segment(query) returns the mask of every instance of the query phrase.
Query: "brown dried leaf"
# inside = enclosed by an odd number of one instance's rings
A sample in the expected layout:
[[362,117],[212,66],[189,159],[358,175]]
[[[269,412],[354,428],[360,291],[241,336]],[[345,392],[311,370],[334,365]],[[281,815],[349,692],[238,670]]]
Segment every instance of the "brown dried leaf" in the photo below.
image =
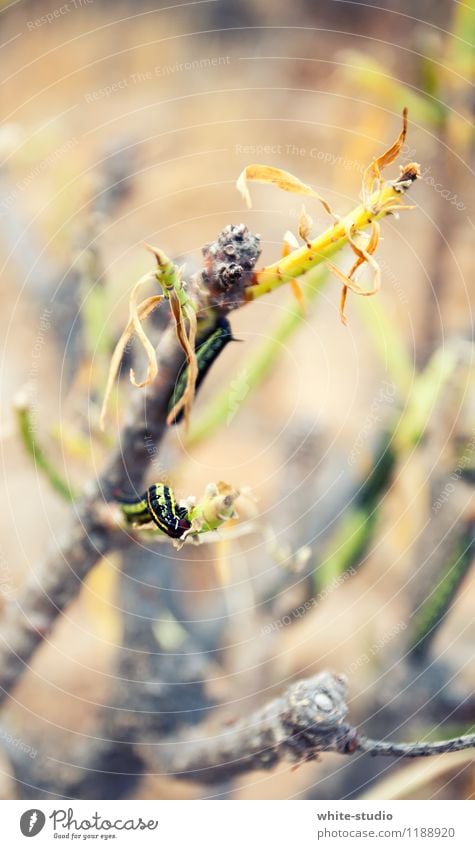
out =
[[284,235],[281,253],[281,256],[284,257],[291,253],[294,250],[300,247],[297,239],[293,233],[289,230],[287,230]]
[[[373,221],[369,239],[365,249],[356,243],[349,227],[345,231],[350,245],[353,251],[357,255],[357,259],[347,275],[335,266],[329,263],[328,266],[334,273],[342,279],[343,284],[340,301],[340,316],[342,323],[346,325],[347,321],[344,312],[347,296],[348,288],[360,295],[367,296],[375,294],[380,288],[381,282],[381,275],[380,268],[373,255],[379,243],[380,231],[380,227],[378,221]],[[372,267],[375,273],[374,278],[374,286],[372,290],[362,290],[352,279],[355,272],[364,262],[368,262]]]
[[293,295],[302,313],[305,314],[306,309],[304,296],[301,288],[297,280],[293,279],[290,282],[290,287]]
[[370,237],[365,248],[358,245],[355,241],[351,232],[351,228],[348,229],[347,234],[348,240],[353,252],[357,255],[357,259],[350,271],[348,275],[351,279],[359,266],[367,261],[373,268],[376,276],[380,274],[379,266],[376,262],[373,257],[379,243],[380,233],[380,227],[379,222],[373,220],[371,227]]
[[298,194],[311,196],[317,198],[322,204],[328,213],[333,214],[327,201],[309,186],[303,183],[297,178],[285,170],[260,164],[253,164],[246,167],[241,173],[237,181],[236,186],[247,204],[248,208],[252,207],[252,203],[247,183],[249,181],[258,182],[275,185],[282,190]]
[[406,137],[408,122],[408,109],[405,107],[402,114],[403,125],[400,134],[394,143],[380,156],[373,160],[365,170],[363,177],[363,194],[364,202],[367,203],[368,199],[373,192],[379,189],[381,181],[381,171],[397,159],[400,153]]
[[372,289],[366,290],[363,289],[344,272],[331,262],[325,262],[330,271],[336,275],[342,282],[345,286],[356,294],[362,296],[373,296],[380,290],[380,270],[375,260],[373,260],[374,264],[377,268],[378,272],[378,276],[375,285]]
[[189,332],[187,333],[182,309],[178,299],[174,293],[170,297],[170,303],[176,326],[177,337],[184,352],[188,363],[187,384],[185,390],[181,398],[177,402],[169,413],[167,419],[167,424],[171,424],[182,409],[185,411],[185,424],[188,426],[191,407],[194,398],[198,373],[198,365],[195,351],[197,326],[197,319],[195,310],[191,308],[186,311],[186,316],[189,323]]
[[105,420],[109,401],[125,348],[135,332],[144,346],[147,355],[148,363],[146,379],[140,383],[136,382],[134,373],[131,368],[130,376],[131,382],[136,386],[141,387],[151,382],[157,373],[157,366],[155,350],[143,330],[142,323],[153,310],[163,301],[163,295],[155,295],[146,299],[137,306],[136,301],[139,288],[152,279],[148,273],[136,283],[132,290],[129,301],[129,319],[127,325],[120,338],[112,355],[106,387],[99,422],[101,430],[105,429]]
[[309,242],[313,225],[313,219],[308,215],[304,206],[302,208],[299,219],[298,224],[298,232],[301,239],[307,243]]

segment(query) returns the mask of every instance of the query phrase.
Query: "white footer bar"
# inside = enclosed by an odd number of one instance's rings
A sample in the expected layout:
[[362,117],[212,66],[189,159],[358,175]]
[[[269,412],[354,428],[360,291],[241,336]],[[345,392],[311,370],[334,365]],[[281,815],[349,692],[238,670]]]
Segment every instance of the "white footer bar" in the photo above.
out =
[[420,849],[475,846],[474,826],[475,802],[451,801],[333,802],[313,801],[184,801],[84,801],[64,802],[4,801],[0,803],[2,844],[6,847],[29,846],[36,849],[65,845],[112,846],[122,849],[157,846],[173,849],[187,849],[196,845],[212,849],[244,849],[304,847],[326,847],[330,849],[416,846]]

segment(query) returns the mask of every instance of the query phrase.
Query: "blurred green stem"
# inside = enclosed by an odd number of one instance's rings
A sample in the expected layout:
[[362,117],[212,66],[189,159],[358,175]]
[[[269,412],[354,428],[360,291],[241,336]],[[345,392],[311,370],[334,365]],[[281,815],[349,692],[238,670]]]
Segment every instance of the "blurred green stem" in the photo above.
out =
[[351,567],[360,563],[372,540],[377,524],[380,500],[388,486],[397,461],[411,450],[421,438],[440,395],[444,390],[457,364],[457,354],[449,348],[436,351],[425,370],[416,379],[404,413],[394,420],[392,430],[383,436],[372,463],[367,477],[355,497],[353,505],[344,515],[318,560],[314,573],[316,589],[320,589]]
[[346,511],[319,557],[314,573],[315,589],[319,591],[352,567],[356,566],[361,561],[371,542],[377,523],[380,498],[387,487],[396,463],[396,457],[391,440],[392,434],[384,433],[378,446],[367,477],[356,494],[352,506]]
[[457,353],[453,348],[447,347],[436,350],[423,372],[415,379],[413,389],[405,410],[395,430],[394,436],[397,453],[403,453],[419,442],[441,395],[444,391],[455,370],[458,360]]
[[373,95],[380,95],[386,109],[390,107],[398,112],[406,105],[411,115],[416,115],[419,123],[438,127],[444,118],[445,112],[443,104],[434,97],[419,93],[416,89],[398,81],[390,71],[376,60],[360,52],[350,50],[344,52],[345,67],[343,72],[346,79],[351,75],[351,84],[355,87],[371,93]]
[[393,320],[389,317],[388,310],[383,300],[379,297],[369,299],[356,297],[350,302],[356,307],[361,322],[382,364],[395,384],[402,399],[407,399],[414,381],[414,368],[403,340],[396,328]]
[[65,500],[72,503],[76,498],[76,496],[67,483],[56,470],[53,464],[48,458],[38,442],[36,436],[34,423],[32,419],[30,405],[26,394],[22,394],[18,395],[15,404],[15,411],[19,435],[27,452],[34,462],[36,469],[39,469],[45,476],[54,490]]
[[412,618],[411,630],[408,641],[410,654],[420,662],[426,657],[438,629],[443,622],[451,606],[455,596],[466,575],[470,568],[475,550],[475,541],[474,536],[475,524],[472,520],[464,523],[458,534],[443,573],[439,578],[428,595]]

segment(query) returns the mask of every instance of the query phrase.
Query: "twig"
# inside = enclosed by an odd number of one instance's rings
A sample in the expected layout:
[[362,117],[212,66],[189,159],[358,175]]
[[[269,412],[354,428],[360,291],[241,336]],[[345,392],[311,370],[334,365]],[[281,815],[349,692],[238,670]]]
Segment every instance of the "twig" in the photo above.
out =
[[432,756],[466,749],[475,748],[475,734],[471,734],[448,740],[434,742],[400,743],[388,741],[381,741],[361,736],[357,740],[356,751],[366,752],[376,756],[387,756],[407,758],[424,757]]
[[351,747],[355,731],[343,722],[348,710],[345,703],[346,677],[323,672],[310,679],[299,681],[288,688],[286,692],[246,719],[239,722],[212,738],[191,739],[187,737],[164,743],[157,743],[151,740],[142,742],[138,749],[152,770],[179,778],[206,783],[214,783],[230,779],[242,773],[257,769],[271,769],[284,760],[295,764],[315,759],[319,752],[328,751],[346,752]]
[[56,618],[79,591],[83,580],[95,564],[111,547],[111,533],[94,518],[96,513],[83,508],[76,516],[62,542],[54,547],[20,596],[5,607],[0,634],[0,703],[4,699],[28,666],[28,662],[36,648],[51,631]]
[[459,780],[466,770],[471,770],[473,763],[473,753],[467,750],[441,758],[434,758],[429,763],[425,760],[408,763],[399,766],[394,770],[389,770],[386,776],[381,776],[380,762],[373,762],[373,766],[377,768],[378,779],[364,793],[358,792],[357,798],[361,801],[366,801],[425,798],[426,794],[434,792],[434,786],[436,782],[440,785],[440,781],[450,780],[450,776]]
[[426,430],[434,408],[446,391],[458,363],[457,351],[454,346],[436,351],[424,371],[415,379],[413,391],[402,414],[398,409],[387,429],[382,433],[371,466],[371,470],[355,495],[351,508],[347,511],[327,545],[315,575],[318,586],[324,585],[361,560],[369,546],[376,527],[381,500],[390,483],[397,462],[409,452],[420,440]]

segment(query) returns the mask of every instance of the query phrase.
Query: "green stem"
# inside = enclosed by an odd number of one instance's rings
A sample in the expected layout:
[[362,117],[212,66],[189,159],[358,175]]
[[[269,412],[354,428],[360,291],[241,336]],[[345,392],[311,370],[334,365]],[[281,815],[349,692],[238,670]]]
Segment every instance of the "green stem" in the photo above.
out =
[[409,643],[409,652],[420,661],[427,656],[428,651],[436,632],[443,622],[451,607],[455,596],[470,568],[475,548],[474,535],[474,522],[468,522],[464,526],[460,535],[456,542],[444,572],[430,593],[414,616]]
[[420,125],[438,126],[443,118],[444,107],[435,97],[429,97],[424,94],[420,94],[410,87],[397,81],[384,65],[373,59],[357,51],[346,51],[345,56],[346,61],[345,76],[350,77],[352,86],[365,91],[371,91],[372,96],[379,95],[386,108],[390,107],[399,112],[404,106],[408,107],[409,114],[417,115]]
[[449,42],[448,59],[448,67],[453,69],[460,74],[466,76],[468,83],[473,74],[474,66],[474,58],[473,45],[475,38],[475,4],[474,0],[467,0],[462,4],[457,4],[454,11],[451,39]]
[[408,450],[420,440],[423,435],[435,406],[453,374],[458,362],[457,352],[452,348],[439,348],[434,354],[424,370],[416,379],[407,407],[395,432],[395,446],[398,453]]
[[326,587],[334,580],[359,563],[368,547],[376,524],[376,513],[371,514],[361,509],[356,508],[349,511],[341,520],[331,538],[314,572],[314,578],[315,588],[317,592]]
[[337,526],[318,561],[314,574],[315,585],[317,591],[326,586],[350,568],[355,567],[360,563],[370,544],[376,528],[379,510],[379,501],[390,480],[395,466],[396,458],[391,442],[392,436],[384,432],[372,463],[370,472],[356,495],[352,506],[345,514]]
[[31,410],[25,397],[19,397],[15,404],[15,410],[19,434],[26,450],[32,459],[36,468],[43,472],[43,473],[53,488],[65,501],[72,502],[76,499],[76,495],[56,470],[36,439],[35,428],[31,415]]
[[359,317],[372,344],[384,367],[396,386],[400,395],[404,400],[409,396],[414,380],[414,368],[408,355],[404,342],[390,317],[383,301],[378,296],[372,299],[355,297],[351,301],[358,311]]

